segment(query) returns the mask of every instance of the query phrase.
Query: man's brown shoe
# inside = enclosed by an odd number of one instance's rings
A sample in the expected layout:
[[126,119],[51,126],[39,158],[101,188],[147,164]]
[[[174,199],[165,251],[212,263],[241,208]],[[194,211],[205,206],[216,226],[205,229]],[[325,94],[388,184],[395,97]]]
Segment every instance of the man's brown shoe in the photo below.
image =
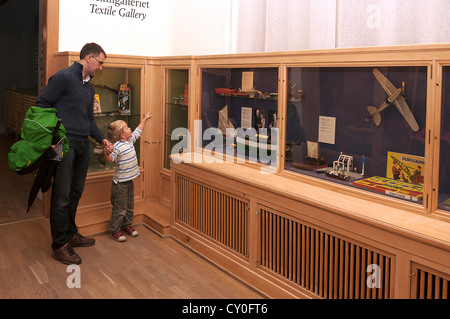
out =
[[75,247],[86,247],[91,246],[95,244],[95,239],[93,238],[89,238],[85,237],[80,234],[76,234],[73,238],[69,240],[69,242],[70,246]]
[[82,261],[80,257],[75,252],[71,246],[67,243],[59,249],[53,250],[53,251],[52,257],[64,264],[69,264],[67,265],[74,264],[80,264]]

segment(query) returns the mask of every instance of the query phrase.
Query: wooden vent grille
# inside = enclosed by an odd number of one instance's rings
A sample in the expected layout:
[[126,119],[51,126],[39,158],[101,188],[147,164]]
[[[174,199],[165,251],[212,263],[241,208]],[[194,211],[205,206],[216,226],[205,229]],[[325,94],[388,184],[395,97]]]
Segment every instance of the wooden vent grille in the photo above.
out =
[[450,276],[447,275],[421,265],[413,263],[412,267],[411,282],[411,298],[416,299],[449,299],[450,281]]
[[391,295],[391,258],[369,249],[330,234],[306,224],[265,208],[260,208],[260,267],[278,275],[292,283],[305,289],[322,298],[333,299],[388,299]]
[[38,97],[35,95],[28,94],[17,91],[9,90],[5,90],[4,93],[5,119],[5,125],[8,129],[17,134],[21,133],[22,126],[25,115],[30,106],[32,106],[35,104]]
[[180,221],[238,253],[238,254],[248,257],[248,203],[241,199],[232,195],[221,192],[209,186],[203,185],[182,176],[176,176],[176,210],[175,217],[177,221]]

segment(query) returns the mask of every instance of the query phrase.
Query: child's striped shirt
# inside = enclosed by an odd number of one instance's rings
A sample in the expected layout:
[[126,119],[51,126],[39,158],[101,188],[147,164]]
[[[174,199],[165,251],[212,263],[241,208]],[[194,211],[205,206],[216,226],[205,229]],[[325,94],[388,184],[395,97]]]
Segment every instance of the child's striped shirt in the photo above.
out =
[[114,143],[114,148],[111,154],[112,161],[116,163],[116,167],[115,171],[113,175],[113,182],[116,184],[120,182],[130,181],[135,178],[140,174],[138,165],[136,152],[133,144],[135,143],[137,139],[141,136],[142,130],[137,128],[133,131],[132,136],[129,140],[125,141],[118,141]]

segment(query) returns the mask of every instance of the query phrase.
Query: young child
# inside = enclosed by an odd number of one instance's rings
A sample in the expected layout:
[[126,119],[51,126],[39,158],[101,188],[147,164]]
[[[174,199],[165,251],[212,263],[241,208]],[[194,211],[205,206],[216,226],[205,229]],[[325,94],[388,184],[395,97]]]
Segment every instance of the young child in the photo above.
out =
[[134,205],[134,186],[133,179],[140,175],[134,144],[141,135],[146,123],[152,116],[150,111],[132,133],[126,122],[119,120],[110,123],[108,127],[107,136],[114,144],[113,151],[104,149],[104,156],[107,162],[116,162],[116,167],[111,188],[111,204],[113,205],[109,229],[112,238],[117,241],[122,242],[126,240],[124,233],[133,237],[139,234],[132,226]]

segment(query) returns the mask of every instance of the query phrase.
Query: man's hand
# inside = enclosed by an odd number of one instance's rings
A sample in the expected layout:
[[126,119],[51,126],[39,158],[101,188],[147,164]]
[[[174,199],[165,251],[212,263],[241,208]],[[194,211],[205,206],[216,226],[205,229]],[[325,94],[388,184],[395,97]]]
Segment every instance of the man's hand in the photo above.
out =
[[106,139],[105,138],[102,142],[102,146],[104,150],[104,153],[108,155],[113,151],[114,145]]

